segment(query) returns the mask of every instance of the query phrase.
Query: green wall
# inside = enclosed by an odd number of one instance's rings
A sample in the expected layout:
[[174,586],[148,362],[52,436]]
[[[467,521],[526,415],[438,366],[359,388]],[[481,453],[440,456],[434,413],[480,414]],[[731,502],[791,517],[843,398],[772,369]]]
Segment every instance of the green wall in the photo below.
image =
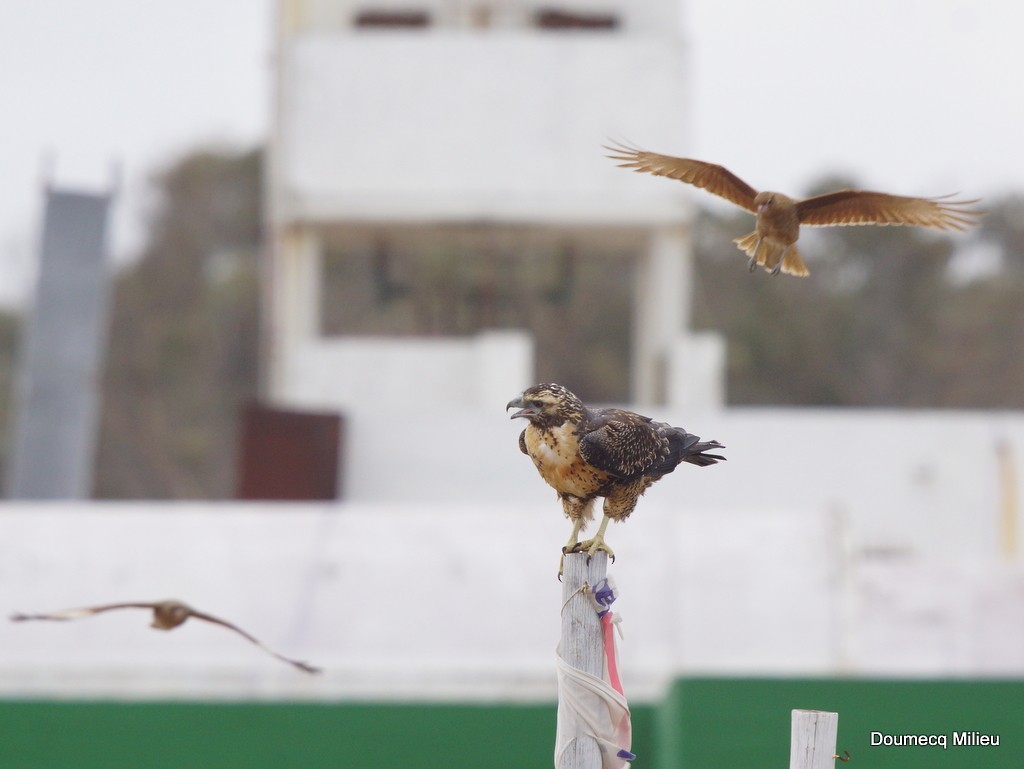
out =
[[[837,749],[850,751],[852,761],[835,765],[852,769],[995,769],[1024,767],[1024,681],[968,680],[756,679],[686,678],[676,682],[656,714],[657,769],[742,769],[746,767],[788,767],[791,709],[829,710],[839,714]],[[946,735],[948,747],[871,747],[871,731],[897,735],[909,734]],[[1000,747],[953,747],[951,733],[969,730],[1000,735]]]
[[[551,767],[555,724],[555,705],[288,703],[25,701],[0,701],[0,769],[340,769],[344,767],[478,769]],[[838,748],[852,753],[851,769],[934,769],[979,767],[995,769],[1024,767],[1024,681],[911,681],[901,680],[684,678],[676,682],[659,705],[633,704],[635,769],[783,769],[788,766],[790,711],[795,708],[830,710],[840,713]],[[1000,735],[1000,747],[871,747],[870,732],[946,734],[965,729]]]
[[[262,703],[179,703],[48,701],[0,701],[0,769],[307,769],[359,767],[378,769],[552,767],[555,724],[555,705],[462,705]],[[652,745],[652,708],[638,707],[634,713],[635,741]]]

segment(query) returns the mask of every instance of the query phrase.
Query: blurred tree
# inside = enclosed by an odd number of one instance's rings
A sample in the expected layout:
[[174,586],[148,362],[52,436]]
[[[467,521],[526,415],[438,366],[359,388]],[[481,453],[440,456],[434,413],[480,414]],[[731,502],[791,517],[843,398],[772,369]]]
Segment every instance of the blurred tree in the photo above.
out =
[[1024,275],[1024,195],[1016,194],[984,204],[987,212],[982,222],[980,234],[983,240],[997,245],[1002,258],[1001,268],[1016,276]]
[[[848,401],[847,384],[837,363],[846,356],[846,349],[855,346],[848,333],[852,299],[845,293],[826,286],[826,267],[812,257],[810,277],[801,280],[785,276],[769,277],[762,269],[751,275],[746,270],[747,257],[737,250],[731,239],[750,230],[749,217],[741,214],[715,215],[704,212],[698,217],[695,250],[696,271],[693,307],[695,327],[720,330],[727,338],[727,397],[730,404],[789,404],[822,405]],[[813,247],[804,247],[804,253],[817,254]]]
[[[961,285],[948,279],[954,245],[968,246],[983,238],[1000,244],[1003,264],[1012,264],[1020,227],[1012,214],[1018,198],[990,207],[1005,214],[986,221],[982,231],[946,237],[913,228],[852,227],[805,231],[801,242],[812,272],[805,280],[744,273],[744,258],[730,241],[749,227],[749,216],[701,213],[697,226],[697,292],[694,302],[696,325],[720,330],[728,338],[728,398],[733,404],[991,407],[1024,408],[1024,358],[1019,351],[1024,334],[1024,280],[1010,268],[984,282]],[[820,186],[825,190],[854,185],[833,179]]]
[[961,287],[941,314],[937,332],[943,343],[928,351],[934,366],[941,371],[942,390],[934,394],[932,406],[1024,409],[1024,275],[1011,268],[999,274]]
[[199,151],[190,154],[153,179],[158,198],[150,229],[150,237],[137,262],[119,273],[113,294],[94,493],[101,498],[227,498],[233,493],[236,423],[239,404],[256,394],[258,370],[259,251],[261,243],[261,150],[245,152]]
[[20,330],[20,316],[12,311],[0,311],[0,479],[6,479],[7,461],[9,457],[12,425],[11,421],[14,405],[14,376],[16,361],[16,352]]

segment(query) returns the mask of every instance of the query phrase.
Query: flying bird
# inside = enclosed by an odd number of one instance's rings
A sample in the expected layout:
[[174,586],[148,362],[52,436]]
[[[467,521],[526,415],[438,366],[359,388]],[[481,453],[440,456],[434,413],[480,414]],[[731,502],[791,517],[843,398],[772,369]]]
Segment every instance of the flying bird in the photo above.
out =
[[904,225],[961,231],[976,224],[982,212],[970,207],[979,200],[956,200],[949,196],[930,198],[908,197],[869,191],[845,189],[804,199],[794,199],[777,192],[758,191],[722,166],[692,159],[669,156],[622,145],[604,147],[613,153],[608,158],[620,161],[619,166],[688,183],[725,199],[756,215],[755,231],[733,241],[750,257],[749,269],[752,273],[760,263],[775,276],[780,272],[802,277],[810,274],[796,247],[800,226]]
[[184,603],[176,600],[165,600],[156,602],[127,602],[64,610],[45,614],[27,614],[15,613],[9,618],[13,621],[46,620],[63,621],[77,619],[112,610],[131,608],[151,609],[153,613],[152,627],[163,630],[170,630],[182,624],[191,617],[222,626],[235,632],[275,657],[307,673],[320,673],[320,669],[303,662],[291,659],[280,654],[266,646],[253,636],[231,623],[211,615],[196,610]]
[[[701,442],[699,437],[684,430],[633,412],[614,408],[589,408],[563,385],[549,383],[532,386],[505,406],[519,409],[510,417],[527,419],[528,424],[519,437],[519,449],[531,458],[542,478],[556,490],[566,516],[573,521],[572,533],[562,553],[586,551],[589,556],[604,550],[614,559],[614,554],[603,538],[610,520],[624,521],[633,511],[640,496],[654,483],[684,462],[704,467],[725,458],[705,451],[726,448],[716,441]],[[603,497],[603,519],[593,539],[578,542],[579,534],[593,517],[594,504],[597,497]]]

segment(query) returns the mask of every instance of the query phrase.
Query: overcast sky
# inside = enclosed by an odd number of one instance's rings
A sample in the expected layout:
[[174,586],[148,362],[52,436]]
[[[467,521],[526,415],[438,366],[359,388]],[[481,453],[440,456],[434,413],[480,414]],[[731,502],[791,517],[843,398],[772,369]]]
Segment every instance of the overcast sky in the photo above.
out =
[[[724,163],[754,186],[798,194],[827,172],[844,172],[866,187],[909,194],[963,193],[988,197],[1024,188],[1024,4],[1011,0],[688,0],[682,10],[693,77],[693,132],[687,143],[651,149]],[[200,143],[255,144],[265,136],[268,119],[272,0],[0,0],[0,170],[0,302],[21,293],[38,235],[43,158],[52,158],[52,179],[61,184],[101,190],[109,184],[118,161],[122,193],[115,219],[114,249],[121,257],[136,247],[147,207],[145,192],[149,175]]]

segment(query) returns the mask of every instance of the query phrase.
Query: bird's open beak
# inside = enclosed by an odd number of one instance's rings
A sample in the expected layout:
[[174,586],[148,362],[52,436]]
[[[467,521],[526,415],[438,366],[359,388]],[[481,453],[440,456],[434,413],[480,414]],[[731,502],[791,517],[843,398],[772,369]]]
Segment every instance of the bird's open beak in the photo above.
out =
[[506,411],[511,408],[517,408],[521,409],[510,416],[510,419],[514,419],[519,417],[526,418],[537,413],[535,409],[528,407],[521,396],[520,396],[508,402],[506,406]]

